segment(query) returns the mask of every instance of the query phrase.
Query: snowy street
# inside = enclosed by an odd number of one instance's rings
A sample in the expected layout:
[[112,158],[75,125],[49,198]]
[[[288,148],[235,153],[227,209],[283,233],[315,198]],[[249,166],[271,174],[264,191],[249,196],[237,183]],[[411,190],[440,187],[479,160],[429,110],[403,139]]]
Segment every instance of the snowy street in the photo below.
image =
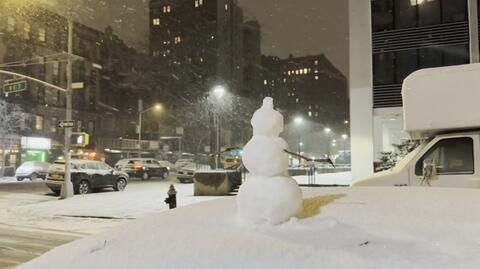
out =
[[63,201],[52,195],[42,182],[13,183],[16,187],[11,187],[6,184],[0,184],[0,268],[10,268],[38,256],[55,247],[82,237],[100,232],[119,225],[127,221],[142,217],[152,213],[160,212],[169,209],[164,202],[170,184],[174,182],[177,192],[178,207],[213,199],[212,197],[193,197],[193,184],[177,184],[173,175],[168,181],[154,180],[145,182],[136,180],[132,180],[124,192],[112,192],[96,193],[83,196],[76,196],[71,199]]

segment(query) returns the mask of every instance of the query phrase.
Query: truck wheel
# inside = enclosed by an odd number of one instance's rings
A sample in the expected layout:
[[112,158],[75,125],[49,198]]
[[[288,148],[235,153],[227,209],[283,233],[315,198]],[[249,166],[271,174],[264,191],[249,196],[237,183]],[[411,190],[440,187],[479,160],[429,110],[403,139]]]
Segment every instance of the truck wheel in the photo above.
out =
[[23,181],[24,178],[20,177],[17,177],[17,181]]
[[142,180],[148,180],[150,177],[148,173],[147,172],[143,172],[142,176]]
[[127,184],[126,180],[122,178],[118,179],[114,188],[115,191],[124,191]]
[[77,189],[77,193],[80,194],[87,194],[91,192],[90,183],[86,180],[82,180],[78,185]]

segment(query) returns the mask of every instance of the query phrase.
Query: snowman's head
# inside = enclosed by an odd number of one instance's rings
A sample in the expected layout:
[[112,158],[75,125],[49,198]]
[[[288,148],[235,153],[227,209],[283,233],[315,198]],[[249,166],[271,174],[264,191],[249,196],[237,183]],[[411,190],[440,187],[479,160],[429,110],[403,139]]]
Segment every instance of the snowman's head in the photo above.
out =
[[253,129],[253,136],[262,136],[277,137],[284,129],[284,120],[282,115],[278,111],[274,110],[273,105],[273,99],[270,97],[266,97],[263,101],[262,107],[255,112],[252,118],[251,122]]

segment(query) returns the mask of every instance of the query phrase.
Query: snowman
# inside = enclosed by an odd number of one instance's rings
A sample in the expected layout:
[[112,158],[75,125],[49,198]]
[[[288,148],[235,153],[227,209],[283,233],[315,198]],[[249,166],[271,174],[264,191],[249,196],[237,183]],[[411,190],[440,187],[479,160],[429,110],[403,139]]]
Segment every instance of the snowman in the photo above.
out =
[[253,137],[244,148],[243,153],[243,163],[250,172],[251,176],[240,188],[237,198],[238,215],[243,223],[254,225],[259,225],[266,224],[275,225],[289,220],[302,210],[303,203],[302,192],[295,180],[288,176],[288,156],[284,150],[288,149],[288,144],[279,135],[284,130],[284,120],[282,115],[273,108],[273,99],[268,97],[263,100],[263,106],[255,112],[251,121],[253,128]]

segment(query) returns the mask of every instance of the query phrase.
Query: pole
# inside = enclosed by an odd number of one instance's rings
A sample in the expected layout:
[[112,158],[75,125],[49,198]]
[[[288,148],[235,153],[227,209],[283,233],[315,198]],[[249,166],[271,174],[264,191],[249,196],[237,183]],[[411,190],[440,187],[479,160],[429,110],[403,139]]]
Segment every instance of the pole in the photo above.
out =
[[139,122],[138,125],[138,157],[141,158],[141,143],[142,121],[143,104],[143,100],[139,98],[138,103]]
[[218,170],[219,168],[219,161],[220,143],[220,131],[219,114],[217,110],[215,117],[216,121],[216,146],[215,163],[215,169]]
[[138,155],[140,159],[141,157],[141,139],[142,123],[142,113],[143,112],[139,111],[139,125],[138,130],[139,128],[138,133]]
[[[298,142],[298,152],[299,156],[301,155],[301,145],[302,141],[301,139],[301,135],[299,135]],[[301,158],[299,157],[298,156],[298,166],[300,167],[301,162]]]
[[[68,17],[68,50],[67,73],[67,78],[66,101],[66,120],[68,121],[72,120],[72,66],[73,44],[73,22],[70,15]],[[64,154],[65,160],[65,176],[61,190],[61,199],[66,199],[73,196],[73,185],[71,181],[71,156],[70,147],[71,135],[72,131],[71,128],[65,128],[65,150]]]

